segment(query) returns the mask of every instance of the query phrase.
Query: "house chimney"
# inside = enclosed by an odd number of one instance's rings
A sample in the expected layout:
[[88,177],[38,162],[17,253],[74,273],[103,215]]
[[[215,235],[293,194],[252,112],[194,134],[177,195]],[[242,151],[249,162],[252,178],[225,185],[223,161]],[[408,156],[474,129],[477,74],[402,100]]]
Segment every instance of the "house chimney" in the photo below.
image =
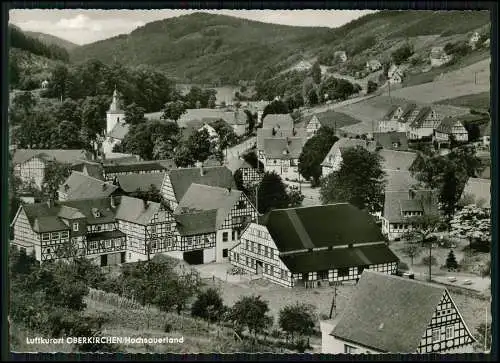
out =
[[148,201],[144,199],[143,200],[143,205],[145,210],[148,209],[149,205],[148,206]]

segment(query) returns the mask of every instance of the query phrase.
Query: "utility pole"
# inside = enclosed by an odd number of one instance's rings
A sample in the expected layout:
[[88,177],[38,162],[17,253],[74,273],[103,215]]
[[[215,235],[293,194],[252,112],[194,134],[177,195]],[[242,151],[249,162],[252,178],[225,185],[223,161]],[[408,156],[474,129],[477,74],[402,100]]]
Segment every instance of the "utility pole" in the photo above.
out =
[[329,319],[333,319],[332,318],[333,313],[336,311],[336,304],[337,290],[337,286],[335,283],[334,288],[334,293],[331,306],[329,317]]
[[477,84],[477,72],[474,72],[475,84]]

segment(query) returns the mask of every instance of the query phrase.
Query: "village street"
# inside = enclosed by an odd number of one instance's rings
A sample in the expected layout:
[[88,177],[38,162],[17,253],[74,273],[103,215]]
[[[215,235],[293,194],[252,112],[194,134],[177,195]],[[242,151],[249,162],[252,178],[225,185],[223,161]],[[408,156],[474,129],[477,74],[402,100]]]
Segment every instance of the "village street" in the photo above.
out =
[[239,164],[239,157],[254,146],[256,142],[256,137],[254,136],[241,143],[233,146],[227,149],[225,153],[225,164],[230,170],[234,172],[238,168]]

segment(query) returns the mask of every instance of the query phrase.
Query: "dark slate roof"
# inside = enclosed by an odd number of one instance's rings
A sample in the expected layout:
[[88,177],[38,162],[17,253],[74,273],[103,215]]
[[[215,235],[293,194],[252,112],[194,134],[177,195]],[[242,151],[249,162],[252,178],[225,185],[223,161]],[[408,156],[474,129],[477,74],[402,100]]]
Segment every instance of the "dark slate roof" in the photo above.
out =
[[114,231],[104,231],[96,233],[91,233],[86,235],[87,242],[88,241],[90,241],[103,240],[115,238],[124,237],[127,235],[121,231],[117,230],[112,230]]
[[[458,123],[463,127],[463,125],[460,120],[457,119],[452,117],[447,117],[442,120],[438,126],[437,125],[436,131],[447,134],[452,134],[453,129],[454,125]],[[466,131],[465,127],[463,131]]]
[[200,211],[195,213],[174,215],[174,217],[177,223],[177,230],[181,236],[190,236],[211,233],[216,233],[216,228],[217,210],[208,210],[206,211]]
[[83,164],[82,168],[82,172],[84,167],[88,175],[94,178],[104,180],[103,172],[103,168],[101,164],[87,162]]
[[403,151],[391,150],[387,150],[383,149],[379,151],[379,154],[382,158],[382,168],[385,170],[409,170],[418,155],[414,152]]
[[263,124],[262,128],[266,128],[270,129],[274,128],[285,129],[292,129],[294,126],[293,119],[290,114],[267,114],[264,118],[263,120]]
[[384,115],[383,120],[391,120],[393,116],[396,111],[400,106],[396,105],[392,105],[389,109],[388,112]]
[[109,164],[103,165],[103,169],[105,173],[117,173],[126,172],[153,171],[167,171],[175,167],[175,163],[171,160],[155,160],[153,161],[131,162],[125,163],[113,164]]
[[148,191],[151,189],[151,185],[154,185],[158,191],[160,191],[162,183],[165,177],[166,173],[147,173],[135,174],[131,174],[119,175],[116,177],[118,185],[124,192],[129,193],[134,192],[138,190],[143,191]]
[[304,128],[278,129],[277,128],[274,137],[273,134],[272,128],[257,128],[257,150],[264,150],[264,140],[271,138],[281,138],[292,137],[307,138],[307,130]]
[[73,171],[71,174],[59,188],[59,193],[63,193],[67,195],[66,200],[82,199],[91,199],[108,197],[114,193],[118,188],[110,183],[109,183],[86,175],[77,171]]
[[[374,132],[373,135],[374,139],[378,145],[385,149],[403,150],[402,151],[408,150],[408,140],[405,132]],[[395,143],[398,146],[394,146]]]
[[155,213],[159,212],[160,208],[160,204],[155,202],[147,201],[140,199],[126,196],[122,196],[119,201],[116,212],[115,217],[118,220],[128,221],[129,222],[142,225],[146,225],[150,222],[153,217]]
[[424,107],[420,109],[420,110],[414,121],[412,122],[410,126],[413,127],[420,127],[424,122],[427,117],[430,113],[432,111],[430,107]]
[[410,116],[413,111],[417,108],[417,105],[414,103],[410,103],[404,106],[403,110],[402,114],[400,118],[400,122],[406,122],[408,117],[409,116]]
[[177,202],[180,201],[188,189],[193,183],[224,188],[231,188],[235,189],[234,179],[230,170],[224,166],[220,166],[218,167],[203,167],[203,175],[201,175],[200,168],[196,167],[194,168],[180,168],[171,170],[168,174]]
[[287,252],[315,248],[384,241],[384,237],[371,215],[347,203],[333,204],[309,207],[272,210],[266,225],[277,247],[280,252]]
[[297,273],[314,272],[356,266],[362,266],[387,263],[399,261],[397,257],[384,242],[379,244],[348,248],[344,248],[329,250],[324,250],[298,253],[281,256],[279,257],[292,273]]
[[432,285],[418,281],[368,270],[364,270],[354,293],[330,335],[384,352],[399,353],[415,353],[437,307],[446,290],[442,285]]
[[306,138],[291,137],[287,138],[270,138],[264,140],[264,151],[266,158],[287,159],[298,159],[301,153],[307,139]]
[[384,170],[385,174],[386,174],[385,179],[386,182],[385,189],[386,192],[406,192],[412,187],[418,184],[418,180],[416,180],[408,170]]
[[16,149],[13,154],[12,159],[12,164],[21,164],[27,161],[36,156],[38,156],[47,160],[54,160],[58,162],[63,163],[73,164],[79,161],[83,160],[90,159],[89,153],[87,151],[79,149],[74,150],[52,149]]
[[429,190],[419,190],[415,191],[402,191],[385,192],[384,208],[382,216],[391,223],[402,223],[405,219],[402,214],[402,210],[413,211],[423,211],[424,214],[433,214],[437,212],[437,206],[436,193]]

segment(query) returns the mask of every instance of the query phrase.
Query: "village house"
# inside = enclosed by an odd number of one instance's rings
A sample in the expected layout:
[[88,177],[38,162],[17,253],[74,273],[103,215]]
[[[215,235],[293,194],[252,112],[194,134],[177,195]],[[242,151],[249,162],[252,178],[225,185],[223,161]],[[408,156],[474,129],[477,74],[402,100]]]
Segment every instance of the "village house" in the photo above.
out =
[[357,280],[364,269],[372,269],[390,274],[396,272],[398,259],[386,244],[378,226],[371,215],[347,203],[338,203],[329,205],[284,209],[278,209],[271,211],[265,221],[250,224],[244,231],[238,244],[230,250],[230,261],[232,265],[250,273],[259,275],[268,280],[286,287],[303,286],[312,287],[337,281]]
[[296,137],[288,137],[286,138],[270,138],[264,140],[264,149],[262,161],[266,172],[274,172],[285,179],[294,180],[299,180],[298,161],[301,153],[306,141],[306,138]]
[[77,171],[73,171],[69,177],[62,183],[58,190],[58,200],[63,201],[83,199],[95,199],[109,197],[116,194],[118,188],[111,183],[89,176]]
[[342,154],[345,150],[350,148],[361,147],[366,149],[371,152],[375,151],[375,143],[371,142],[361,139],[341,138],[333,144],[333,145],[321,164],[322,170],[322,175],[325,176],[333,172],[340,170],[341,165],[342,161]]
[[223,188],[226,189],[231,188],[235,189],[233,174],[231,172],[226,166],[206,167],[202,164],[198,164],[198,167],[190,168],[179,168],[170,170],[167,174],[162,183],[161,190],[161,194],[172,210],[175,210],[186,192],[193,183]]
[[327,112],[318,113],[313,115],[309,121],[306,126],[307,137],[310,138],[316,134],[321,127],[328,127],[335,131],[336,133],[337,129],[337,125],[335,117],[331,113]]
[[83,256],[102,266],[107,266],[147,259],[149,253],[161,252],[167,249],[148,247],[162,244],[170,246],[175,239],[175,222],[169,213],[161,210],[159,203],[147,202],[139,199],[122,196],[116,197],[67,201],[51,201],[21,206],[12,223],[14,234],[13,244],[25,249],[28,254],[34,251],[36,259],[40,261],[69,258],[76,256]]
[[160,173],[152,172],[154,173],[131,174],[121,175],[115,176],[113,183],[116,187],[120,194],[129,195],[138,192],[149,192],[153,189],[160,193],[161,188],[163,181],[167,174],[166,172]]
[[430,107],[426,106],[419,109],[415,109],[406,119],[406,122],[409,126],[407,134],[410,140],[413,140],[425,138],[430,138],[434,135],[434,130],[438,127],[442,120],[441,116],[434,110]]
[[385,169],[384,172],[386,174],[385,179],[386,182],[384,190],[385,193],[390,192],[407,192],[411,189],[416,187],[419,183],[417,179],[413,176],[411,172],[407,170],[389,170]]
[[348,60],[347,55],[345,51],[335,51],[334,54],[334,59],[339,62],[344,63]]
[[354,292],[344,310],[335,319],[320,322],[322,334],[322,354],[368,354],[391,353],[395,354],[464,353],[472,353],[476,340],[471,333],[450,293],[444,286],[381,273],[369,270],[364,270]]
[[438,67],[443,65],[449,62],[452,58],[452,56],[447,54],[444,50],[444,47],[438,46],[440,47],[433,47],[430,52],[430,55],[429,55],[431,67]]
[[241,171],[243,186],[248,188],[253,187],[258,184],[259,184],[263,177],[264,171],[265,170],[264,166],[261,162],[257,160],[257,164],[253,165],[248,161],[244,160],[244,157],[239,157],[237,162],[232,165],[233,169],[230,170],[234,173],[238,170]]
[[219,140],[219,136],[216,130],[210,125],[208,120],[204,119],[203,121],[202,119],[203,125],[197,130],[199,131],[206,130],[211,140],[215,141],[213,142],[218,142]]
[[176,168],[175,161],[168,159],[163,160],[159,160],[136,162],[112,163],[103,164],[102,168],[104,179],[108,181],[114,181],[116,176],[117,177],[121,175],[142,174],[146,174],[155,173],[161,174],[169,171]]
[[436,128],[434,132],[434,139],[440,146],[442,143],[449,144],[453,138],[457,142],[468,142],[468,134],[467,130],[463,125],[461,121],[452,117],[445,117],[439,124]]
[[472,49],[476,49],[477,48],[477,44],[479,41],[481,37],[479,33],[478,32],[474,32],[469,39],[469,45]]
[[408,140],[405,132],[389,131],[391,132],[374,132],[372,136],[376,144],[377,148],[382,148],[387,150],[402,151],[408,151]]
[[373,60],[371,60],[366,63],[366,67],[367,71],[372,72],[382,69],[382,65],[381,62],[375,59]]
[[263,122],[263,127],[261,128],[268,129],[278,129],[283,130],[287,129],[290,130],[294,128],[294,124],[293,119],[289,114],[269,114],[264,117]]
[[479,207],[487,209],[491,209],[491,180],[482,178],[469,178],[465,186],[460,199],[459,204],[461,206],[471,205],[475,205]]
[[26,185],[31,184],[38,189],[41,189],[47,166],[52,162],[71,165],[81,160],[91,160],[92,158],[91,154],[84,150],[41,149],[16,149],[12,155],[13,175],[21,180],[22,183]]
[[192,183],[180,201],[174,212],[174,216],[177,222],[177,229],[180,237],[181,251],[171,256],[183,259],[192,264],[199,264],[211,262],[222,262],[228,259],[228,251],[238,242],[243,228],[256,218],[258,212],[243,192],[235,189],[204,185]]
[[182,115],[178,121],[178,125],[185,126],[189,122],[195,120],[201,121],[204,119],[217,120],[221,119],[222,120],[232,127],[237,136],[241,136],[245,134],[248,126],[246,114],[240,110],[230,111],[226,111],[219,109],[199,108],[201,109],[187,109],[185,113]]
[[43,80],[41,83],[41,88],[43,89],[47,89],[49,85],[49,84],[48,80]]
[[305,128],[282,128],[278,125],[277,127],[271,128],[257,128],[257,140],[256,144],[257,152],[259,160],[263,161],[264,157],[264,144],[265,140],[272,139],[298,138],[307,139],[307,132]]
[[302,60],[294,66],[294,70],[299,71],[306,71],[311,69],[312,68],[312,64],[310,62]]
[[394,84],[401,84],[403,80],[404,74],[402,68],[393,64],[389,67],[388,74],[389,83]]
[[408,191],[386,191],[383,211],[381,216],[382,224],[382,233],[391,241],[398,240],[403,235],[412,229],[415,222],[415,217],[420,217],[426,215],[434,215],[438,213],[437,209],[438,203],[435,192],[428,190],[419,190],[411,189]]
[[405,105],[393,105],[379,122],[379,132],[402,132],[407,133],[408,131],[407,118],[414,113],[415,110],[417,110],[417,105],[414,103],[409,103]]
[[106,114],[106,132],[104,136],[104,140],[102,142],[102,151],[104,155],[112,153],[114,147],[122,142],[129,130],[129,125],[125,121],[125,113],[123,109],[123,102],[116,88],[115,88],[110,106]]

